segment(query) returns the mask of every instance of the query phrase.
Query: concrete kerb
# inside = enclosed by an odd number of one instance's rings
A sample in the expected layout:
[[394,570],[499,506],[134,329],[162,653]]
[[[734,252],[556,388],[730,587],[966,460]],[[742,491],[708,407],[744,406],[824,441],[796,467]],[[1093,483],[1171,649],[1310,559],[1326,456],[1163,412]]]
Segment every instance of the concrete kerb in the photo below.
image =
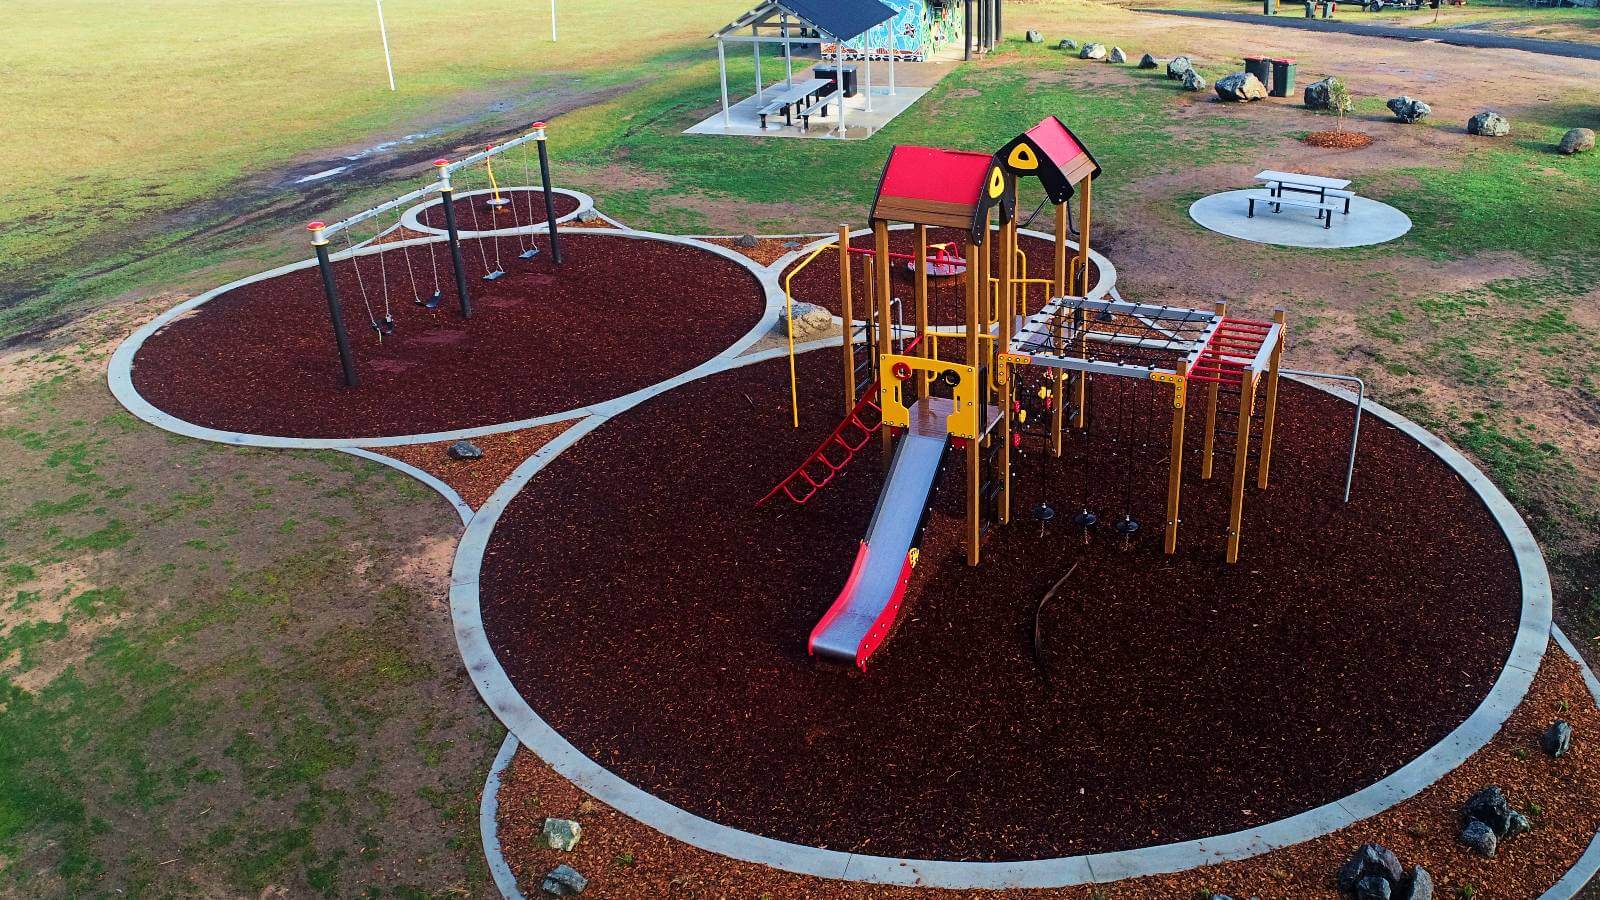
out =
[[[440,205],[443,198],[436,198],[410,207],[400,216],[400,224],[410,231],[432,235],[446,235],[447,231],[443,228],[423,224],[420,218],[424,210]],[[519,232],[526,234],[541,234],[548,232],[548,224],[543,222],[528,226],[475,230],[467,230],[460,227],[463,223],[458,222],[458,236],[464,238],[513,234]],[[593,197],[579,191],[562,188],[552,188],[551,195],[564,195],[575,199],[578,204],[574,210],[555,219],[558,225],[571,221],[586,212],[594,209]],[[541,188],[517,185],[499,188],[499,194],[543,193]],[[487,189],[476,189],[455,194],[455,199],[492,195],[494,191]],[[519,204],[518,211],[524,208]]]
[[[1421,442],[1468,482],[1497,521],[1517,560],[1523,593],[1522,616],[1512,650],[1490,692],[1469,717],[1438,744],[1378,783],[1332,803],[1257,828],[1196,840],[1139,849],[1045,860],[993,863],[901,859],[845,853],[779,841],[724,826],[682,810],[621,779],[580,752],[535,713],[510,682],[483,633],[479,596],[482,555],[496,522],[516,493],[560,451],[632,404],[621,404],[569,431],[515,471],[471,521],[458,548],[450,599],[459,648],[481,696],[518,739],[574,784],[619,811],[675,839],[714,853],[802,874],[855,881],[961,889],[985,889],[1057,887],[1174,872],[1255,855],[1322,836],[1386,809],[1413,795],[1456,767],[1492,737],[1525,695],[1551,633],[1551,601],[1548,571],[1530,532],[1500,491],[1458,452],[1399,414],[1368,400],[1371,413]],[[783,356],[784,347],[721,363],[721,371]],[[1355,398],[1340,389],[1301,382],[1350,402]],[[840,337],[808,343],[805,350],[839,345]]]
[[398,459],[361,448],[339,448],[341,452],[383,464],[411,477],[436,491],[456,510],[464,526],[469,522],[475,513],[471,507],[458,492],[440,479],[425,471]]
[[479,822],[480,836],[487,864],[496,887],[506,900],[526,900],[505,857],[498,836],[498,795],[503,774],[510,764],[520,744],[514,734],[508,733],[490,767],[480,801]]
[[[1548,890],[1540,896],[1538,900],[1569,900],[1576,897],[1600,872],[1600,834],[1596,834],[1576,863]],[[1594,703],[1600,708],[1600,681],[1572,642],[1559,626],[1552,626],[1552,634],[1558,645],[1579,666]]]
[[[742,337],[694,369],[621,397],[573,409],[511,422],[419,434],[346,438],[300,438],[228,431],[195,424],[162,411],[140,395],[133,384],[131,371],[134,358],[143,342],[166,325],[220,295],[257,282],[315,266],[315,259],[288,264],[220,286],[175,306],[136,330],[117,347],[108,363],[107,382],[115,398],[133,415],[159,428],[193,438],[232,445],[295,449],[340,449],[356,447],[377,448],[438,441],[468,439],[580,418],[624,401],[627,405],[650,396],[656,387],[681,384],[686,377],[712,373],[719,360],[734,358],[759,341],[778,322],[783,306],[783,293],[774,273],[733,250],[692,238],[626,229],[591,232],[603,238],[654,240],[694,247],[735,262],[755,277],[763,293],[764,305],[761,317]],[[440,241],[442,237],[428,237],[363,248],[332,255],[334,260]]]

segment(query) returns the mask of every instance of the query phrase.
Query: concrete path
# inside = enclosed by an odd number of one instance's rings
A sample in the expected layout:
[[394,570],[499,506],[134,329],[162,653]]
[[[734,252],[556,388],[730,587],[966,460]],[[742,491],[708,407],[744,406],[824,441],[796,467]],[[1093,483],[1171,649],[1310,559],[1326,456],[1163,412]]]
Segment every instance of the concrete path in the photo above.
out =
[[[1600,46],[1574,42],[1528,38],[1490,32],[1445,28],[1424,28],[1356,23],[1334,20],[1308,19],[1301,17],[1169,9],[1137,9],[1136,12],[1178,16],[1307,30],[1414,41],[1430,40],[1460,46],[1483,48],[1512,49],[1553,56],[1593,60],[1600,60]],[[1352,9],[1359,13],[1359,7],[1352,5]]]

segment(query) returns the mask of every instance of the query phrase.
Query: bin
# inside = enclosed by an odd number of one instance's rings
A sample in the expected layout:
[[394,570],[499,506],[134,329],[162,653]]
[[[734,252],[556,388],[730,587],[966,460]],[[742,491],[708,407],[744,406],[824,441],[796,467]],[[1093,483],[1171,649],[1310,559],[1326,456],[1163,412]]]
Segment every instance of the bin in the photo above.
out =
[[1244,57],[1244,68],[1247,73],[1253,75],[1265,86],[1270,86],[1271,81],[1271,63],[1267,58],[1256,56]]
[[1272,84],[1269,92],[1271,96],[1280,97],[1287,97],[1293,92],[1295,85],[1295,80],[1297,69],[1297,62],[1293,59],[1284,59],[1276,58],[1271,60],[1272,72]]
[[1272,16],[1276,14],[1277,10],[1277,0],[1263,0],[1263,14],[1267,16]]
[[1315,5],[1314,0],[1305,0],[1304,6],[1305,12],[1305,18],[1310,19],[1315,18]]
[[[843,67],[843,83],[842,88],[844,97],[854,97],[857,93],[857,78],[856,65],[846,63]],[[840,80],[838,76],[839,66],[835,65],[815,65],[812,72],[816,78],[829,80],[838,84]]]

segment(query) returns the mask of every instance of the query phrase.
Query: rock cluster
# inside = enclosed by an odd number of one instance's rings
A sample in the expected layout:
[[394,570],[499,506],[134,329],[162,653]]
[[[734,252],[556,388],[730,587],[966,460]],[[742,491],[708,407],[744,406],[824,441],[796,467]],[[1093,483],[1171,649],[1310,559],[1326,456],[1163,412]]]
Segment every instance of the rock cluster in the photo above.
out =
[[[823,306],[801,302],[793,302],[793,337],[796,342],[803,342],[827,335],[834,331],[833,315]],[[780,338],[786,338],[790,335],[786,329],[783,313],[780,311],[779,317],[772,330],[773,335]]]
[[1244,72],[1237,72],[1219,79],[1215,86],[1215,91],[1221,100],[1233,102],[1245,102],[1264,99],[1268,96],[1267,89],[1255,75]]
[[577,217],[578,221],[585,223],[591,223],[600,220],[599,214],[591,208],[579,213]]
[[577,821],[554,818],[545,818],[541,834],[541,843],[548,848],[564,851],[571,851],[581,839],[582,827]]
[[1064,38],[1057,44],[1057,49],[1064,50],[1074,50],[1078,49],[1078,45],[1076,41],[1068,38]]
[[1467,133],[1474,135],[1495,137],[1507,135],[1510,129],[1509,121],[1497,112],[1485,111],[1472,116],[1467,122]]
[[1337,873],[1338,886],[1342,893],[1355,896],[1359,900],[1434,900],[1434,887],[1432,879],[1426,870],[1417,865],[1408,875],[1395,853],[1380,845],[1368,844],[1359,848]]
[[483,457],[483,451],[468,440],[461,440],[454,443],[448,448],[447,453],[452,459],[461,460],[475,460]]
[[1557,148],[1560,153],[1567,155],[1591,151],[1596,147],[1596,135],[1593,130],[1586,128],[1573,128],[1565,133],[1559,143]]
[[1484,857],[1493,857],[1500,842],[1506,838],[1531,830],[1531,824],[1527,818],[1510,806],[1501,789],[1496,786],[1487,786],[1471,796],[1462,807],[1463,828],[1459,839]]
[[1031,30],[1026,31],[1025,38],[1028,43],[1035,43],[1033,44],[1043,43],[1044,39],[1042,33],[1036,30]]
[[[1351,110],[1352,102],[1349,94],[1337,77],[1330,76],[1307,85],[1304,91],[1304,104],[1308,109],[1333,111],[1347,113]],[[1341,108],[1336,110],[1336,104]]]
[[1108,51],[1104,44],[1093,42],[1085,44],[1079,52],[1079,58],[1087,60],[1102,60],[1106,58]]
[[743,248],[753,248],[758,246],[759,242],[755,235],[747,233],[741,235],[734,240],[734,245]]
[[1386,105],[1400,122],[1409,124],[1416,123],[1431,113],[1431,108],[1427,103],[1409,96],[1402,96],[1388,100]]
[[1107,58],[1108,62],[1120,64],[1127,62],[1127,57],[1122,48],[1114,46],[1111,50]]
[[1169,80],[1183,80],[1186,73],[1193,71],[1192,61],[1186,56],[1178,56],[1168,62],[1166,69],[1166,75]]
[[1157,68],[1158,64],[1157,60],[1150,53],[1144,53],[1141,57],[1137,65],[1138,69],[1153,69]]
[[1182,75],[1182,87],[1186,90],[1192,92],[1197,92],[1204,91],[1207,86],[1207,82],[1196,70],[1190,69]]

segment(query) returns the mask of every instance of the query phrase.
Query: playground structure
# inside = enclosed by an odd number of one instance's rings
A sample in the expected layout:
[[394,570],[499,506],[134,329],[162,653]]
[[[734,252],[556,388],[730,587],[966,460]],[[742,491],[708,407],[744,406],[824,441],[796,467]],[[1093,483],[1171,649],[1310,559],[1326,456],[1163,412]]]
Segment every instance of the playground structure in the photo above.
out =
[[[487,281],[495,281],[507,274],[500,247],[500,230],[509,230],[518,244],[515,258],[530,259],[540,252],[530,237],[536,230],[532,191],[522,190],[527,199],[526,226],[512,192],[502,188],[493,171],[493,159],[515,148],[522,148],[524,179],[529,171],[528,147],[536,146],[552,262],[558,265],[562,262],[552,190],[545,123],[536,121],[527,133],[454,162],[441,158],[434,161],[434,180],[417,189],[336,222],[313,221],[307,225],[321,277],[345,387],[359,386],[333,263],[346,260],[352,268],[368,322],[380,341],[397,327],[384,257],[390,242],[383,239],[401,227],[402,214],[416,202],[437,195],[443,208],[450,263],[460,317],[470,320],[473,312],[462,253],[455,201],[458,189],[453,176],[482,164],[489,191],[484,203],[490,217],[494,262],[491,267],[487,248],[479,241]],[[392,242],[402,255],[414,304],[432,310],[440,305],[443,294],[434,239],[425,240],[432,291],[425,293],[426,279],[419,283],[411,254],[414,241],[408,239]],[[391,213],[395,214],[395,225],[383,229],[371,241],[378,241],[376,290],[383,315],[378,315],[351,229]],[[485,231],[478,219],[477,203],[468,204],[475,233]],[[343,234],[345,250],[330,254],[331,236]],[[501,229],[499,218],[509,218],[509,229]]]
[[[791,277],[826,249],[838,250],[845,339],[842,349],[844,419],[816,451],[759,502],[764,505],[781,493],[797,505],[808,502],[878,434],[887,473],[879,501],[842,591],[811,633],[811,654],[862,668],[896,623],[950,452],[962,452],[965,513],[962,530],[968,565],[979,566],[988,529],[1011,522],[1015,454],[1026,453],[1024,441],[1059,459],[1071,433],[1085,443],[1102,430],[1125,449],[1139,417],[1170,421],[1163,550],[1177,552],[1186,414],[1192,389],[1205,388],[1205,407],[1200,478],[1211,479],[1218,451],[1232,449],[1232,481],[1224,558],[1231,564],[1239,559],[1243,503],[1253,438],[1258,430],[1256,487],[1268,484],[1286,316],[1280,309],[1271,322],[1231,317],[1220,303],[1212,310],[1088,297],[1093,180],[1101,171],[1092,154],[1057,117],[1048,117],[993,154],[899,145],[891,149],[870,214],[873,247],[851,247],[848,226],[789,273]],[[1036,177],[1055,212],[1055,265],[1049,278],[1030,277],[1018,241],[1018,179]],[[927,310],[928,278],[961,269],[965,280],[966,318],[960,331],[930,331]],[[1109,387],[1130,378],[1168,387],[1166,413],[1134,408],[1132,389],[1104,398],[1106,424],[1097,429],[1088,409],[1096,381]],[[895,321],[892,266],[907,259],[913,280],[913,322]],[[1085,463],[1083,500],[1072,519],[1087,541],[1101,518],[1089,505],[1088,484],[1118,478],[1118,472],[1089,472]],[[959,260],[927,243],[929,226],[964,229],[965,248]],[[889,223],[912,224],[915,250],[908,255],[889,252]],[[864,322],[857,331],[852,290],[852,257],[863,256]],[[1126,547],[1141,527],[1128,509],[1110,523]],[[1070,200],[1079,197],[1078,248],[1069,253]],[[1030,511],[1043,530],[1057,515],[1043,500]],[[1123,450],[1121,480],[1131,486],[1131,456]]]

